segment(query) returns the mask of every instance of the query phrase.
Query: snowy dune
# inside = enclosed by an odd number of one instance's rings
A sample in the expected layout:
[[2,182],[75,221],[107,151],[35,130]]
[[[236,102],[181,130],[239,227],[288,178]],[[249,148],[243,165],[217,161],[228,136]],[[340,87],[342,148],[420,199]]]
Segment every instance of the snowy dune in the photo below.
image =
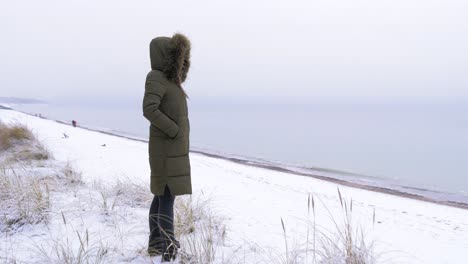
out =
[[[309,194],[314,195],[316,222],[320,228],[333,232],[336,228],[331,218],[340,219],[342,214],[337,187],[345,199],[353,201],[353,222],[362,228],[367,241],[374,243],[374,250],[378,256],[379,263],[465,263],[468,255],[468,210],[441,205],[344,186],[308,177],[244,165],[191,152],[192,176],[194,196],[202,194],[210,196],[215,212],[226,219],[228,244],[224,247],[233,252],[236,247],[240,247],[246,263],[258,263],[260,258],[257,247],[277,253],[284,252],[284,236],[280,219],[284,221],[290,245],[303,242],[307,231],[306,221],[312,217],[308,215],[307,200]],[[16,122],[25,124],[32,129],[39,139],[49,150],[57,161],[70,163],[82,173],[83,180],[88,184],[100,182],[111,185],[120,180],[130,179],[149,186],[149,169],[146,143],[73,127],[9,110],[0,110],[0,120],[5,123]],[[140,246],[145,244],[147,222],[142,222],[139,229]],[[63,138],[64,132],[69,138]]]

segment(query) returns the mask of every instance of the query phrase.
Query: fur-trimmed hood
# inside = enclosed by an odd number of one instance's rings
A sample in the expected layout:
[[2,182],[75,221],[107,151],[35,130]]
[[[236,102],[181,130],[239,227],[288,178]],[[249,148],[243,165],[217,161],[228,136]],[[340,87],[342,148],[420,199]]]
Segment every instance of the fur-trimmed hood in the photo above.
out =
[[167,79],[174,82],[180,86],[186,79],[188,71],[190,67],[190,50],[191,44],[187,37],[178,33],[172,36],[172,38],[166,37],[158,37],[152,40],[150,44],[150,49],[151,69],[163,72]]

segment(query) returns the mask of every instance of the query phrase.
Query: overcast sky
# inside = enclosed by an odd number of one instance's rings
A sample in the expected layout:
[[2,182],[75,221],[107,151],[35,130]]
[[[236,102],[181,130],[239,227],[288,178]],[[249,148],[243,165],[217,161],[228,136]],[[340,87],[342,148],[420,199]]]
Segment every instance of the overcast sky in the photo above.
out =
[[150,68],[148,45],[153,37],[181,32],[192,40],[193,50],[192,56],[193,66],[185,86],[193,100],[208,100],[214,98],[235,98],[246,100],[262,98],[311,100],[318,97],[377,97],[382,98],[405,97],[419,98],[423,97],[468,98],[468,0],[360,0],[216,1],[160,1],[76,0],[70,1],[30,0],[26,1],[3,1],[0,13],[1,44],[0,55],[0,96],[13,96],[39,98],[49,100],[77,100],[112,101],[139,100],[143,93],[145,77]]

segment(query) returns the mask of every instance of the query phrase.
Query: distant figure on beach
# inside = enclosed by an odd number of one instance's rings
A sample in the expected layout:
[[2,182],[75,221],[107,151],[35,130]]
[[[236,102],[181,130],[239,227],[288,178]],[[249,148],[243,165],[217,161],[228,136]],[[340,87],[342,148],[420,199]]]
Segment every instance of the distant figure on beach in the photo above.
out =
[[151,191],[154,195],[149,214],[149,222],[150,232],[148,248],[148,252],[151,256],[162,255],[162,261],[170,261],[176,258],[180,243],[174,238],[174,202],[176,195],[192,194],[191,175],[191,170],[189,158],[189,124],[187,104],[187,95],[181,85],[186,79],[190,64],[190,41],[183,34],[176,34],[171,37],[157,37],[151,41],[150,46],[151,71],[147,74],[143,104],[143,114],[150,123],[149,150],[149,159],[151,171]]
[[72,120],[72,124],[74,128],[75,127],[77,126],[77,122],[74,120]]

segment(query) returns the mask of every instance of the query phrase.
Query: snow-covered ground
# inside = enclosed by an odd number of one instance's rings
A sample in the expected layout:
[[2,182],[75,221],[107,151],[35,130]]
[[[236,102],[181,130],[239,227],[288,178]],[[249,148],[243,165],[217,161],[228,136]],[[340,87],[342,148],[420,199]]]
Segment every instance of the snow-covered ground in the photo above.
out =
[[[343,217],[343,210],[340,203],[338,188],[346,201],[352,200],[352,222],[361,228],[368,243],[373,243],[373,249],[379,263],[465,263],[468,256],[468,210],[456,208],[343,186],[311,178],[245,165],[192,153],[191,157],[194,198],[202,195],[209,197],[214,212],[224,219],[227,228],[226,241],[220,249],[225,251],[224,258],[232,258],[231,254],[237,254],[236,263],[268,263],[264,255],[281,255],[285,250],[284,230],[280,221],[284,222],[290,251],[304,243],[313,215],[308,209],[308,197],[312,194],[315,204],[315,223],[320,230],[335,231],[335,221],[340,222]],[[121,181],[130,181],[149,186],[149,168],[146,143],[77,128],[9,110],[0,110],[1,122],[18,122],[28,125],[52,154],[57,162],[68,163],[82,174],[83,181],[90,186],[97,183],[110,187]],[[106,237],[119,236],[116,232],[132,233],[131,239],[121,241],[129,252],[143,252],[147,241],[146,208],[132,210],[121,212],[114,216],[131,223],[116,230],[112,225],[113,220],[102,216],[81,214],[81,222],[94,221],[101,231],[107,226]],[[0,253],[15,254],[20,261],[25,255],[30,262],[35,257],[19,251],[27,247],[13,246],[16,242],[22,245],[32,240],[37,244],[50,237],[31,227],[1,240]],[[74,198],[81,196],[71,192],[60,196],[60,202],[52,205],[54,213],[66,212],[73,218],[70,208],[92,211],[93,203],[101,198],[87,201]],[[119,261],[148,261],[140,256],[130,259],[120,259]],[[82,187],[77,192],[90,192]]]

